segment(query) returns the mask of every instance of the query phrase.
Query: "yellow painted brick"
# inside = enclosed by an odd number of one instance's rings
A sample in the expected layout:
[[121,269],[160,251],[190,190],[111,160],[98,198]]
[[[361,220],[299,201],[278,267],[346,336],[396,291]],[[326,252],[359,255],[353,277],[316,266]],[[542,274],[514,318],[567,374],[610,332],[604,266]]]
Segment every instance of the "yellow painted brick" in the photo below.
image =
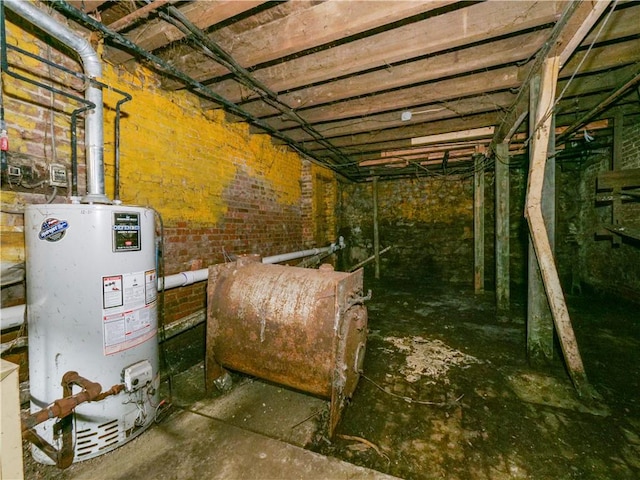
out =
[[[222,110],[200,111],[200,99],[186,91],[168,92],[160,89],[158,79],[150,70],[140,67],[133,73],[105,64],[102,81],[116,88],[129,92],[134,98],[122,106],[120,149],[121,169],[121,199],[126,203],[150,205],[160,211],[166,222],[186,221],[193,225],[213,225],[222,220],[227,211],[224,194],[241,170],[243,175],[250,175],[257,183],[264,182],[275,192],[278,202],[286,206],[299,205],[301,196],[300,180],[302,169],[300,157],[286,148],[273,145],[268,135],[250,135],[248,125],[239,123],[227,123]],[[113,196],[115,104],[121,98],[110,89],[104,89],[105,111],[105,184],[108,195]],[[30,35],[12,26],[9,30],[9,41],[37,54],[42,54],[39,44]],[[40,116],[40,109],[25,103],[23,116],[12,124],[20,126],[13,133],[19,137],[19,130],[34,131],[39,125],[29,118]],[[21,86],[14,82],[7,82],[4,86],[22,97]],[[55,122],[57,127],[68,125],[68,117],[56,113]],[[29,60],[17,58],[27,70],[34,71],[36,65]],[[15,152],[27,144],[17,138]],[[60,144],[61,151],[68,152],[68,145]],[[10,116],[18,109],[7,112]]]

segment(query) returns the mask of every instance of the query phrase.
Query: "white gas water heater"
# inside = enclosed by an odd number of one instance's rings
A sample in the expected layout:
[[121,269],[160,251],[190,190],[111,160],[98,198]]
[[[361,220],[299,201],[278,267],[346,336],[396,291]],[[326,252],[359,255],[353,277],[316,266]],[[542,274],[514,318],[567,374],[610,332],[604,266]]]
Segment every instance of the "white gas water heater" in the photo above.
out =
[[[88,81],[84,99],[94,107],[85,113],[85,145],[87,172],[87,194],[81,199],[65,204],[30,205],[25,210],[26,284],[29,343],[29,373],[32,416],[43,414],[32,429],[39,447],[33,446],[34,459],[43,463],[65,464],[92,458],[112,450],[135,437],[153,423],[159,400],[159,370],[155,215],[153,209],[120,205],[105,196],[103,146],[103,103],[101,85],[91,80],[102,78],[102,65],[99,57],[87,40],[30,3],[20,0],[4,0],[2,5],[78,53]],[[47,419],[55,415],[55,402],[63,397],[62,376],[83,380],[75,383],[65,380],[65,398],[68,403],[90,391],[84,384],[110,390],[106,396],[87,399],[70,409],[73,413],[64,416],[65,425]]]
[[[84,403],[75,408],[74,440],[74,461],[95,457],[121,445],[151,424],[159,401],[159,371],[157,331],[157,283],[154,211],[145,208],[81,203],[52,205],[30,205],[25,212],[25,239],[27,255],[27,313],[29,333],[29,366],[31,403],[32,411],[40,410],[62,396],[61,379],[66,372],[73,371],[105,388],[120,384],[124,384],[124,391],[99,401]],[[36,431],[51,444],[56,445],[54,423],[46,422],[36,426]],[[44,463],[53,462],[35,446],[33,452],[35,459]]]

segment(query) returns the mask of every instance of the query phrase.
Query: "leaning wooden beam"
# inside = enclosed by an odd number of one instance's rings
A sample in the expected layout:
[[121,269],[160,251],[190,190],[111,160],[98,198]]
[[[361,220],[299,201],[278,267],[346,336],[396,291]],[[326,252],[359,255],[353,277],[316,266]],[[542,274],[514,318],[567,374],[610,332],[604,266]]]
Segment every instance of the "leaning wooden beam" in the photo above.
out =
[[494,146],[504,141],[508,133],[517,130],[517,123],[523,120],[528,107],[529,89],[529,83],[531,79],[540,69],[543,62],[548,58],[555,56],[560,58],[561,64],[560,69],[596,22],[609,5],[610,1],[606,0],[600,1],[582,1],[574,0],[569,2],[561,17],[556,23],[545,46],[538,55],[529,72],[529,76],[525,80],[516,100],[499,126],[496,130],[493,143]]
[[[376,255],[375,254],[360,262],[353,266],[349,269],[349,272],[353,272],[359,268],[375,260],[376,259]],[[381,250],[380,251],[378,256],[382,255],[388,251],[393,247],[389,246]]]
[[585,397],[593,394],[587,379],[561,286],[541,208],[544,177],[548,151],[549,134],[552,127],[553,105],[559,65],[559,57],[551,57],[544,62],[542,72],[540,98],[536,115],[538,128],[533,136],[531,161],[529,173],[525,212],[532,241],[561,347],[572,382],[580,395]]

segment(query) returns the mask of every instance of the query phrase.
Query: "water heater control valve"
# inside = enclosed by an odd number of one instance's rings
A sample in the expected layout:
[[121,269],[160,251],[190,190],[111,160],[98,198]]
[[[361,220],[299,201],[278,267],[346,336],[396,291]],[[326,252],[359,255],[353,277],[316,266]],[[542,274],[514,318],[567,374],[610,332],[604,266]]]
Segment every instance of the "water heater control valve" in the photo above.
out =
[[151,383],[153,379],[153,373],[151,364],[148,360],[144,360],[124,368],[122,375],[126,392],[133,392]]

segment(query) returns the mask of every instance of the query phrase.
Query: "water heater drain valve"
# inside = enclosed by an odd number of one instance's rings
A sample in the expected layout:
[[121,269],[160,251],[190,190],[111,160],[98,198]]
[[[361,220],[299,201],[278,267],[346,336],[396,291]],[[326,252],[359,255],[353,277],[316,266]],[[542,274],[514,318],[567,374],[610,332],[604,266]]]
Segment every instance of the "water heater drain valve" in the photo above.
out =
[[153,373],[151,363],[147,360],[143,360],[124,369],[122,373],[123,380],[126,392],[133,392],[151,383],[153,379]]

